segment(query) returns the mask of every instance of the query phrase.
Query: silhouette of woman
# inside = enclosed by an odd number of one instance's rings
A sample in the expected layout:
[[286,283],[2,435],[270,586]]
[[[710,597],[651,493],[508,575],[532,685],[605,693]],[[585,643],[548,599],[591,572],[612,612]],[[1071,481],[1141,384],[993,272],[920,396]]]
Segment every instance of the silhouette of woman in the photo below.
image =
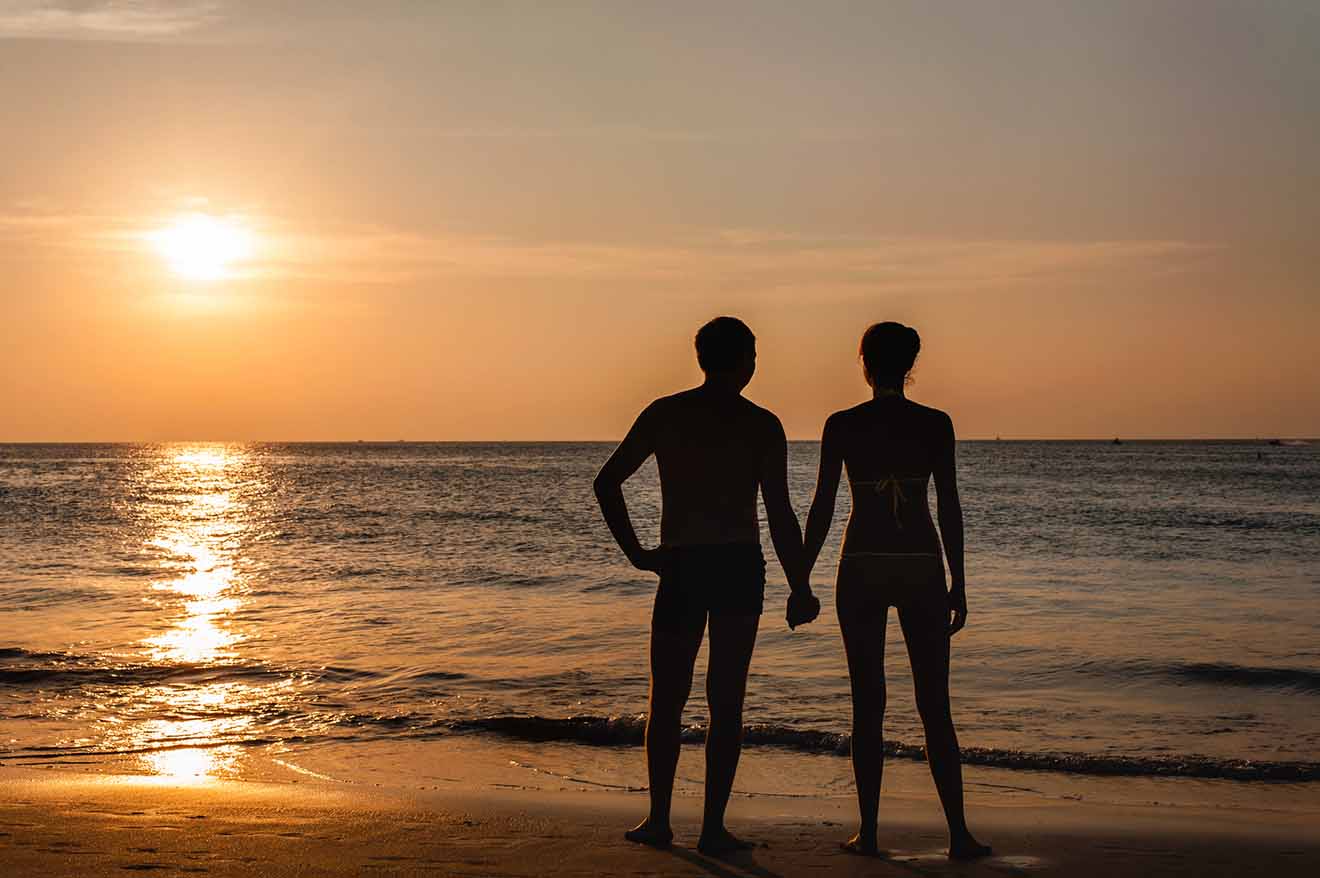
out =
[[[888,607],[896,606],[912,669],[918,710],[924,725],[927,757],[950,830],[949,857],[963,859],[988,855],[991,849],[974,840],[965,823],[959,747],[951,715],[948,685],[951,636],[964,626],[967,614],[963,558],[963,521],[956,483],[953,424],[946,413],[912,402],[903,393],[921,344],[916,330],[898,323],[884,322],[866,329],[859,351],[873,399],[828,417],[823,432],[818,481],[805,532],[805,563],[810,571],[830,530],[842,466],[846,466],[852,494],[852,513],[846,528],[836,582],[836,606],[849,667],[853,708],[852,759],[861,815],[859,832],[843,845],[848,852],[878,856],[877,822],[883,765],[882,727],[886,696],[884,662]],[[938,499],[938,535],[927,504],[927,486],[933,475]],[[942,542],[952,582],[946,593]]]

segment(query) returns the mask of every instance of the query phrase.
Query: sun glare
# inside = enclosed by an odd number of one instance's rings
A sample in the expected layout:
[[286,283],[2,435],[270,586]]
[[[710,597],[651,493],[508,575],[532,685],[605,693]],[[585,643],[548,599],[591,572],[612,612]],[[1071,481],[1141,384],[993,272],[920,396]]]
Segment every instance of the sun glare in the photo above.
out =
[[168,225],[151,233],[148,238],[155,249],[175,273],[188,279],[208,281],[222,279],[231,275],[234,266],[251,257],[255,244],[253,232],[239,220],[213,216],[202,212],[179,217]]

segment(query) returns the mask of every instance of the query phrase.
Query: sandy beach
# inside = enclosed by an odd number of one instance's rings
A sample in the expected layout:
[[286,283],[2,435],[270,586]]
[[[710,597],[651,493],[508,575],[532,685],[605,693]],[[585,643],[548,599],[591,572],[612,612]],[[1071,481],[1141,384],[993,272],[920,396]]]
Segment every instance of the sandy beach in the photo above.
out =
[[620,834],[644,807],[644,794],[574,790],[512,790],[470,785],[425,790],[307,781],[221,781],[181,786],[150,777],[6,767],[0,775],[0,874],[17,876],[76,876],[132,873],[234,875],[691,875],[695,876],[894,875],[1314,875],[1320,868],[1320,839],[1315,834],[1316,813],[1307,809],[1156,803],[1120,805],[1042,797],[972,796],[971,809],[977,831],[996,846],[996,856],[971,864],[950,863],[943,855],[944,831],[932,795],[887,792],[882,826],[889,859],[865,860],[842,853],[837,844],[851,830],[855,806],[849,797],[738,797],[731,808],[732,825],[759,847],[721,861],[703,856],[694,849],[701,800],[691,795],[676,802],[676,843],[668,852],[626,844]]

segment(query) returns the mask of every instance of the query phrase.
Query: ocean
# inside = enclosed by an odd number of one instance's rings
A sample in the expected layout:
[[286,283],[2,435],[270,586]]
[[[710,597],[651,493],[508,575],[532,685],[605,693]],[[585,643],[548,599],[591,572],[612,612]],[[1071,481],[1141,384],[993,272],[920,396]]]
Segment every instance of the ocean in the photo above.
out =
[[[443,740],[525,753],[552,752],[584,782],[610,785],[625,762],[642,778],[640,749],[647,690],[647,631],[656,578],[630,568],[613,543],[592,498],[591,479],[612,448],[608,443],[0,445],[0,764],[114,769],[151,775],[243,776],[247,762],[272,753],[293,764],[330,746],[368,763],[378,747]],[[967,762],[1010,770],[1308,783],[1320,778],[1320,445],[1235,442],[962,442],[957,447],[967,529],[969,624],[953,644],[952,703]],[[833,610],[833,574],[849,502],[846,487],[813,583],[825,606],[818,622],[790,633],[783,620],[784,577],[763,534],[771,579],[747,699],[747,750],[786,758],[828,757],[844,784],[850,715],[846,669]],[[890,614],[886,743],[895,757],[919,759],[921,738],[898,621]],[[625,488],[643,542],[658,535],[658,482],[651,462]],[[818,444],[793,442],[789,486],[803,516],[814,485]],[[685,722],[692,743],[704,734],[703,652]]]

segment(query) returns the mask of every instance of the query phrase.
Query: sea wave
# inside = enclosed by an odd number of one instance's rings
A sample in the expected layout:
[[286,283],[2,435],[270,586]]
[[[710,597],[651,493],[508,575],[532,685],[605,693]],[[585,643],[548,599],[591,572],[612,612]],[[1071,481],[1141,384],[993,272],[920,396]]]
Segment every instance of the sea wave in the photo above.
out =
[[32,651],[19,647],[0,647],[0,685],[39,690],[96,686],[131,687],[151,685],[245,682],[250,683],[296,681],[308,683],[345,684],[364,684],[382,687],[411,688],[423,693],[430,692],[436,684],[464,679],[466,674],[425,668],[410,668],[387,671],[340,665],[305,666],[297,667],[255,662],[139,662],[118,660],[114,657],[73,653]]
[[[1067,752],[1033,752],[1011,749],[973,747],[962,750],[964,764],[1020,770],[1036,770],[1089,775],[1167,777],[1253,781],[1320,782],[1320,762],[1278,762],[1212,758],[1193,755],[1137,756]],[[447,722],[452,731],[489,733],[534,742],[560,741],[596,746],[640,746],[644,741],[645,715],[611,717],[583,716],[560,718],[536,716],[498,716]],[[744,727],[744,746],[780,748],[825,755],[847,756],[850,751],[850,737],[847,733],[796,728],[772,724],[755,724]],[[890,757],[925,761],[925,747],[893,740],[885,742],[885,753]],[[683,729],[683,741],[692,743],[704,740],[705,727],[689,726]]]
[[1156,662],[1141,660],[1089,660],[1076,667],[1081,673],[1125,680],[1152,679],[1171,682],[1177,685],[1229,686],[1275,690],[1298,694],[1320,695],[1320,670],[1307,668],[1242,665],[1224,662]]
[[[0,689],[6,690],[16,715],[31,692],[44,699],[49,691],[80,691],[90,699],[121,691],[131,698],[142,687],[192,686],[217,683],[245,683],[256,689],[294,681],[304,697],[270,699],[257,695],[239,703],[187,707],[178,719],[250,716],[262,722],[262,737],[225,743],[255,745],[302,735],[369,741],[383,737],[425,738],[453,734],[492,735],[534,742],[561,742],[597,747],[634,747],[644,744],[645,715],[546,716],[534,714],[452,715],[453,705],[436,706],[453,681],[467,679],[464,674],[421,665],[376,670],[340,664],[301,667],[249,662],[209,663],[151,663],[98,654],[48,652],[0,646]],[[1039,770],[1092,775],[1169,777],[1258,781],[1320,781],[1320,761],[1261,761],[1184,753],[1149,755],[968,747],[962,752],[966,764],[1021,770]],[[1071,671],[1139,679],[1173,680],[1182,684],[1262,688],[1282,692],[1294,700],[1320,694],[1320,671],[1303,668],[1261,667],[1223,663],[1089,662],[1066,665]],[[748,747],[771,747],[813,754],[847,756],[851,745],[848,733],[768,722],[746,726],[743,740]],[[521,679],[522,686],[584,688],[590,680],[580,671],[571,671],[568,678]],[[924,747],[892,739],[884,745],[892,758],[924,760]],[[706,728],[694,724],[681,731],[684,742],[704,741]],[[469,680],[471,686],[491,688],[492,680]],[[87,755],[87,751],[73,749],[62,758]]]
[[1311,694],[1320,694],[1320,671],[1307,669],[1243,666],[1225,663],[1185,664],[1176,668],[1175,674],[1194,681],[1218,684],[1290,689]]
[[329,665],[311,668],[291,668],[252,662],[173,662],[159,663],[120,661],[111,656],[84,655],[73,653],[31,651],[18,647],[0,647],[0,685],[38,689],[78,688],[88,686],[110,686],[129,687],[147,685],[277,681],[293,678],[343,683],[379,677],[379,672],[355,668]]
[[[644,743],[645,715],[548,717],[535,715],[502,715],[463,719],[440,718],[407,711],[391,714],[347,712],[311,714],[296,732],[291,726],[284,734],[226,735],[148,740],[132,746],[71,745],[0,747],[0,763],[69,762],[184,748],[251,747],[328,742],[369,744],[385,737],[424,740],[456,734],[487,735],[537,743],[564,743],[595,747],[639,747]],[[1182,778],[1260,782],[1320,782],[1320,762],[1229,759],[1190,755],[1147,756],[1072,752],[1035,752],[1016,749],[971,747],[962,749],[963,764],[1023,771],[1040,771],[1093,776]],[[752,724],[744,727],[744,745],[793,751],[830,757],[846,757],[850,751],[850,736],[846,733],[769,724]],[[888,739],[883,746],[888,758],[925,761],[924,746]],[[704,741],[706,729],[697,724],[682,729],[682,741],[693,745]]]

